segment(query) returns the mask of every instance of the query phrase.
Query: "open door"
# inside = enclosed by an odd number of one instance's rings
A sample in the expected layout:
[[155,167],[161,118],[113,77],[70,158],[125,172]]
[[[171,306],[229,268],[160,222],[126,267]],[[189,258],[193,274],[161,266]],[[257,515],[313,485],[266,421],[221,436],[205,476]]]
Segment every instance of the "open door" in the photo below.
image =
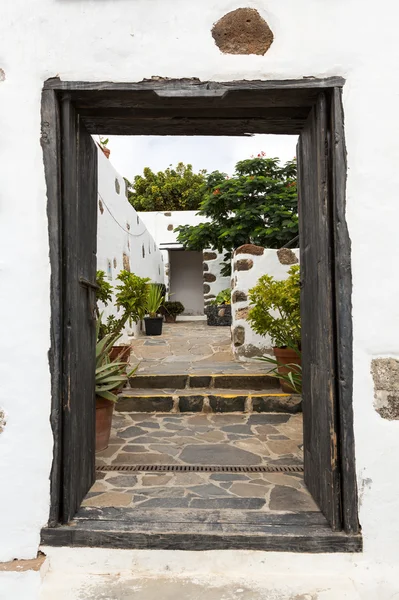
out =
[[62,99],[61,104],[62,158],[63,229],[62,233],[63,295],[64,299],[63,322],[63,337],[62,426],[63,430],[61,520],[67,522],[74,516],[87,492],[95,481],[95,305],[97,210],[97,148],[69,99]]
[[339,461],[337,446],[337,432],[336,346],[333,268],[332,193],[332,184],[330,176],[330,156],[329,107],[325,93],[321,91],[297,143],[300,238],[301,284],[302,352],[305,483],[334,531],[341,529],[341,499]]

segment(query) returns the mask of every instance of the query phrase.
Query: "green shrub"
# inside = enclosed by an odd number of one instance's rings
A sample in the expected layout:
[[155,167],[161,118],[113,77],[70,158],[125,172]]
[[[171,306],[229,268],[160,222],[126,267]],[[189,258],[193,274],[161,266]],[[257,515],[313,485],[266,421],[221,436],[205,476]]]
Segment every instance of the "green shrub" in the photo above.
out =
[[232,289],[229,288],[222,290],[211,303],[213,305],[223,305],[223,304],[227,305],[231,304],[231,290]]
[[255,287],[249,291],[249,297],[252,307],[249,312],[248,321],[255,332],[263,336],[270,335],[274,346],[281,347],[300,348],[301,333],[300,316],[300,268],[297,264],[288,270],[288,279],[281,281],[276,281],[271,275],[263,275],[258,281]]
[[184,307],[182,303],[178,301],[165,301],[162,306],[160,312],[163,314],[167,314],[173,317],[174,316],[175,317],[179,315],[184,312]]

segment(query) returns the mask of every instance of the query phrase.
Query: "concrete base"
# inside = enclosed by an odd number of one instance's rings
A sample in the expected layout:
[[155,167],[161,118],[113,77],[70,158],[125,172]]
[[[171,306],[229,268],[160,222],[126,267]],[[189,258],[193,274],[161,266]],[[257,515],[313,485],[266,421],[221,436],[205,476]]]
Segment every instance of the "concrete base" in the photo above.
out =
[[[396,600],[399,594],[399,583],[397,579],[397,567],[384,566],[364,557],[345,555],[299,555],[244,551],[185,552],[173,551],[144,551],[56,548],[43,548],[49,558],[50,569],[43,583],[40,600],[157,600],[352,600]],[[32,589],[32,595],[14,596],[24,600],[37,600]]]

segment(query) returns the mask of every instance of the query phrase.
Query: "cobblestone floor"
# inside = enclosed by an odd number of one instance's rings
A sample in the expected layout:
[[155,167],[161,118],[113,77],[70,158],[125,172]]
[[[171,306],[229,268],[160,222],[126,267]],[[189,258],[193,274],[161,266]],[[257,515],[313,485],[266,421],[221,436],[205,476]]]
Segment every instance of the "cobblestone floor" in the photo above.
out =
[[132,341],[131,363],[134,365],[140,362],[138,373],[154,373],[158,374],[177,373],[198,373],[205,372],[220,373],[247,372],[254,373],[267,371],[266,364],[255,360],[248,362],[241,362],[235,359],[231,350],[231,332],[229,327],[208,326],[206,322],[198,321],[178,322],[172,324],[164,323],[162,336],[148,337],[144,336]]
[[[290,415],[273,413],[263,414],[183,414],[177,415],[116,413],[109,447],[97,455],[97,465],[221,465],[244,466],[267,465],[297,465],[302,463],[302,414]],[[170,508],[241,509],[281,512],[289,512],[318,510],[304,484],[302,473],[209,473],[187,472],[145,473],[99,472],[97,481],[84,500],[83,506],[119,506],[147,508]]]

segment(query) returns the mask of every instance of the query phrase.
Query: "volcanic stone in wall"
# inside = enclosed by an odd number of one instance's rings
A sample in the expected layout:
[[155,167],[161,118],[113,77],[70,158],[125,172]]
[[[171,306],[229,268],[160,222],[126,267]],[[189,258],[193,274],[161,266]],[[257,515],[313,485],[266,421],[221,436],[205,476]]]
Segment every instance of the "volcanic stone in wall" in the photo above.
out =
[[239,247],[235,250],[235,255],[242,254],[247,254],[259,256],[263,255],[264,253],[265,248],[263,247],[252,244],[246,244]]
[[169,231],[172,231],[174,228],[175,227],[171,224],[170,223],[167,227],[168,232]]
[[217,254],[214,252],[203,252],[203,261],[215,260],[217,258]]
[[4,411],[0,408],[0,433],[2,433],[6,424],[6,419]]
[[118,178],[115,178],[115,189],[117,194],[120,194],[120,184]]
[[298,259],[294,252],[290,249],[286,248],[282,248],[277,251],[277,255],[280,263],[284,265],[291,265],[296,264],[298,263]]
[[250,270],[253,266],[253,260],[251,259],[240,259],[235,262],[234,269],[236,271],[246,271]]
[[203,270],[204,272],[209,271],[209,267],[207,263],[203,263]]
[[208,294],[210,291],[210,286],[208,284],[204,284],[203,289],[204,294]]
[[214,274],[210,273],[204,273],[204,274],[203,278],[205,282],[215,282],[216,280],[216,276]]
[[244,307],[246,308],[241,308],[236,311],[235,315],[236,319],[247,319],[249,312],[249,307]]
[[248,297],[247,296],[244,292],[237,290],[233,292],[232,299],[232,303],[241,302],[247,301]]
[[130,272],[131,268],[130,267],[130,261],[129,256],[125,253],[123,253],[123,269]]
[[264,55],[268,50],[273,42],[274,38],[273,34],[267,23],[260,15],[256,9],[248,8],[239,8],[224,15],[214,26],[212,30],[212,35],[218,48],[224,53],[231,54],[249,54]]
[[375,410],[379,413],[382,418],[389,420],[399,420],[399,360],[392,358],[381,358],[372,360],[371,367],[371,371],[374,382],[374,404]]
[[233,331],[233,342],[235,347],[237,347],[243,345],[245,341],[245,328],[241,326],[236,326]]

